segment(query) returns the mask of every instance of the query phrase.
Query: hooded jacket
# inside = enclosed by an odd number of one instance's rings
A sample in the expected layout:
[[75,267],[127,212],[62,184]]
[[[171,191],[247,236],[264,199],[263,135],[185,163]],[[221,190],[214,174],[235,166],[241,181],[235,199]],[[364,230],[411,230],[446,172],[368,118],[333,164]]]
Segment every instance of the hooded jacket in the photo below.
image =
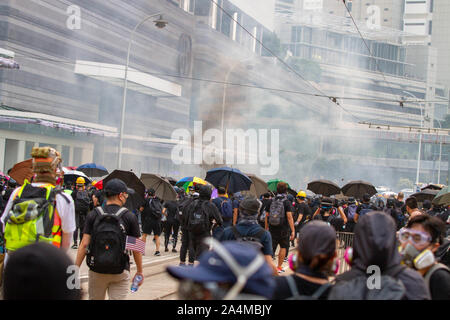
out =
[[[370,212],[361,218],[355,228],[352,269],[337,277],[336,282],[350,280],[362,275],[369,276],[366,272],[367,268],[372,265],[378,266],[382,274],[401,264],[401,257],[398,251],[396,235],[396,226],[394,220],[388,215],[383,212]],[[431,298],[421,275],[414,270],[406,267],[396,275],[396,279],[401,280],[406,289],[406,299],[411,300],[426,300]]]

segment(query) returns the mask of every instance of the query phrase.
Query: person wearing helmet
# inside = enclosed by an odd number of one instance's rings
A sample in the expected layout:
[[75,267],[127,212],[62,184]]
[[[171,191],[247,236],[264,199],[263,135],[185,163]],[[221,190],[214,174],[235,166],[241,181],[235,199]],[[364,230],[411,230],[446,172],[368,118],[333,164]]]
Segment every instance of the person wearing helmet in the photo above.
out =
[[307,205],[306,200],[306,194],[304,191],[300,191],[296,196],[296,202],[297,202],[295,207],[296,211],[295,214],[296,218],[294,221],[294,226],[295,226],[297,242],[299,241],[299,234],[300,230],[305,224],[311,220],[312,213],[311,208]]
[[90,210],[91,204],[91,198],[85,186],[86,180],[82,177],[78,177],[76,180],[76,187],[74,191],[71,195],[74,201],[75,207],[76,230],[73,234],[73,242],[72,249],[78,249],[78,233],[80,241],[81,242],[84,227],[87,214]]

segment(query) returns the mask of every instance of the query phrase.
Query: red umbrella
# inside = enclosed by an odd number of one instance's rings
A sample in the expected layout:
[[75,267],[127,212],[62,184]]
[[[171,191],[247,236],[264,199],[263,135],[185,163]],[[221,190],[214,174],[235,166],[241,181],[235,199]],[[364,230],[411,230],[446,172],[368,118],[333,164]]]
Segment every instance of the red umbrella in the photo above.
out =
[[25,179],[26,179],[30,182],[31,182],[31,178],[35,175],[32,169],[32,159],[29,159],[22,162],[18,163],[14,165],[10,172],[10,177],[14,179],[19,185],[23,185]]

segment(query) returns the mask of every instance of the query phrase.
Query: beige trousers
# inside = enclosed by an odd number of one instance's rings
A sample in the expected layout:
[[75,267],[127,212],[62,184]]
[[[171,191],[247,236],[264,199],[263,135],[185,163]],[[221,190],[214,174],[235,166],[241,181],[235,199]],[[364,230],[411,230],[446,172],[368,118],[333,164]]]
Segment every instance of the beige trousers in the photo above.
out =
[[106,292],[108,292],[108,296],[110,300],[125,300],[127,296],[131,286],[130,277],[130,272],[127,270],[120,274],[102,274],[94,272],[89,269],[88,290],[89,296],[89,300],[105,300]]

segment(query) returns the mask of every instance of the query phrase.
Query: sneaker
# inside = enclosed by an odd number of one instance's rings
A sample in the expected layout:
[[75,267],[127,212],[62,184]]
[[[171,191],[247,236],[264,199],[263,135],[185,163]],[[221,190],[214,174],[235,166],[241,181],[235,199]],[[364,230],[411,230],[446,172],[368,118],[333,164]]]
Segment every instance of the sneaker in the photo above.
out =
[[168,252],[169,250],[167,246],[165,249],[165,252]]
[[74,249],[78,249],[78,248],[77,244],[73,244],[71,248]]
[[288,262],[288,258],[286,256],[283,261],[286,262]]
[[177,253],[177,251],[174,247],[172,250],[173,253]]
[[185,262],[181,262],[180,261],[179,266],[186,266],[186,263]]
[[154,255],[156,256],[160,256],[161,255],[159,251],[156,251]]
[[284,273],[286,271],[282,268],[277,267],[277,270],[279,274],[282,273]]

